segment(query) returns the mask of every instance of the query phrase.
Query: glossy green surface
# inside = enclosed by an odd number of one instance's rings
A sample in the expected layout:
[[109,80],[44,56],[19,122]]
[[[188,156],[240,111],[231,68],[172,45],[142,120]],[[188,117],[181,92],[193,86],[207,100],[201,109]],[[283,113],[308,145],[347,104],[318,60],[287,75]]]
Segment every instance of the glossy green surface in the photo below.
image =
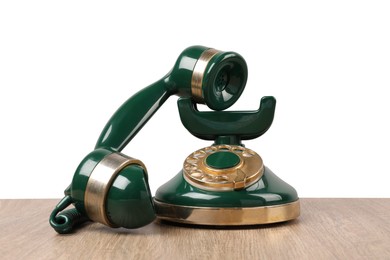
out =
[[[69,210],[64,210],[69,206],[70,206],[72,202],[72,198],[70,196],[66,195],[55,207],[51,214],[49,218],[49,222],[52,227],[59,233],[62,234],[69,233],[73,228],[75,222],[73,220],[72,222],[72,217],[69,218],[67,212],[68,214]],[[75,212],[79,213],[76,209],[72,209],[76,211]],[[58,214],[61,212],[61,215]]]
[[50,223],[53,228],[59,233],[61,234],[65,234],[70,233],[82,223],[83,223],[89,220],[88,217],[81,213],[75,208],[71,208],[71,209],[64,210],[56,216],[52,217],[51,215],[50,219]]
[[297,194],[294,188],[289,185],[276,176],[273,172],[266,167],[263,176],[259,181],[243,190],[235,191],[226,191],[216,192],[203,190],[192,186],[185,181],[181,170],[175,177],[159,188],[156,192],[155,199],[162,202],[171,204],[198,207],[255,207],[277,205],[288,203],[298,200]]
[[107,195],[106,208],[107,215],[112,223],[119,227],[130,228],[138,228],[150,223],[155,219],[155,215],[152,201],[151,200],[152,197],[144,170],[140,167],[136,165],[131,165],[120,171],[120,172],[114,181]]
[[[197,61],[203,52],[209,48],[201,46],[194,46],[184,50],[180,55],[171,71],[160,80],[138,92],[127,100],[114,114],[103,129],[97,142],[95,148],[107,148],[120,152],[130,141],[170,96],[175,94],[182,97],[187,97],[191,98],[191,86],[192,74]],[[215,56],[210,63],[214,68],[209,68],[204,78],[204,84],[205,102],[211,109],[221,110],[230,107],[240,96],[245,86],[247,70],[245,61],[241,56],[232,52],[221,52]],[[230,81],[223,87],[218,84],[214,74],[218,74],[220,70],[224,70],[229,76]]]
[[216,152],[207,156],[206,160],[206,164],[211,167],[217,169],[224,169],[233,167],[237,165],[240,161],[240,160],[239,156],[231,152],[227,152],[219,151],[221,152]]
[[170,72],[165,76],[164,81],[166,85],[170,92],[182,97],[191,97],[191,85],[192,75],[196,64],[199,58],[203,52],[210,48],[203,46],[191,46],[193,47],[186,48],[179,56]]
[[[136,165],[130,165],[119,172],[111,187],[108,192],[106,202],[106,209],[109,219],[118,227],[133,228],[137,228],[152,222],[155,218],[154,208],[151,199],[152,197],[149,188],[146,174],[142,168]],[[87,155],[82,161],[76,170],[71,184],[65,191],[65,197],[56,207],[50,217],[50,224],[57,232],[62,234],[71,232],[77,224],[89,220],[84,205],[84,200],[85,192],[89,177],[97,164],[107,155],[113,152],[107,149],[99,148]],[[75,209],[64,210],[72,203],[75,205]]]
[[[86,186],[90,175],[95,167],[104,157],[113,152],[106,149],[96,149],[86,156],[81,162],[75,172],[73,178],[71,185],[65,190],[65,196],[54,209],[51,214],[49,220],[50,225],[60,234],[64,234],[72,232],[77,225],[89,220],[84,207],[84,198]],[[76,207],[75,208],[69,209],[65,209],[72,204]]]
[[82,214],[86,215],[84,204],[84,199],[85,191],[89,177],[97,164],[107,155],[112,153],[112,151],[105,149],[100,148],[93,151],[84,158],[79,165],[74,174],[72,182],[69,188],[65,191],[65,195],[71,195],[72,201],[75,206]]
[[[206,67],[202,83],[202,92],[205,104],[210,108],[214,110],[225,110],[236,102],[245,88],[248,73],[246,63],[242,56],[234,52],[226,52],[220,51],[209,61]],[[167,85],[169,90],[181,97],[191,97],[191,84],[192,76],[196,63],[203,52],[210,48],[202,46],[193,46],[184,50],[180,55],[171,71],[164,80]]]
[[215,143],[238,144],[243,140],[254,139],[265,133],[269,128],[273,121],[276,103],[275,97],[270,96],[261,98],[260,109],[253,111],[212,111],[210,112],[198,111],[196,104],[187,98],[182,98],[178,100],[178,104],[181,120],[183,124],[190,133],[199,138],[207,140],[220,140]]
[[[121,151],[171,95],[176,95],[191,98],[191,81],[194,68],[201,54],[209,48],[201,46],[194,46],[186,49],[181,53],[172,70],[160,80],[149,86],[143,89],[131,97],[115,112],[102,131],[96,144],[95,148],[108,148],[114,151]],[[227,108],[236,102],[245,87],[247,75],[247,68],[244,59],[238,54],[231,52],[220,52],[214,56],[208,64],[203,79],[203,87],[204,101],[206,105],[215,110],[222,110]]]
[[214,56],[207,65],[205,75],[203,79],[203,95],[205,100],[205,104],[212,109],[217,111],[226,109],[227,108],[234,104],[241,95],[245,87],[247,79],[248,71],[245,60],[238,54],[233,52],[225,52],[220,54],[219,53]]
[[[194,100],[200,100],[192,96],[191,83],[194,70],[203,53],[209,48],[202,46],[193,46],[183,50],[171,71],[161,79],[133,95],[113,114],[101,133],[94,150],[84,158],[76,170],[71,184],[65,191],[65,197],[55,208],[50,217],[50,224],[58,233],[68,233],[78,224],[88,219],[84,206],[84,197],[88,180],[96,165],[106,156],[114,152],[120,152],[133,138],[171,95],[177,95],[182,98],[178,101],[180,117],[183,124],[194,136],[207,140],[214,140],[215,144],[231,144],[242,145],[241,140],[253,139],[265,133],[272,124],[276,102],[273,97],[262,97],[259,110],[253,111],[221,111],[233,105],[240,96],[247,81],[247,66],[245,61],[239,54],[232,52],[219,52],[212,56],[206,65],[202,80],[201,101],[216,112],[202,112],[198,111]],[[162,202],[186,206],[217,207],[252,207],[276,205],[292,202],[298,199],[296,191],[286,183],[281,180],[266,167],[264,174],[259,181],[243,190],[218,192],[207,191],[191,186],[185,181],[181,172],[157,190],[155,198]],[[121,170],[117,175],[108,192],[105,204],[107,216],[117,227],[136,228],[146,225],[156,218],[149,188],[147,175],[140,166],[130,165]],[[240,162],[240,158],[232,153],[223,151],[209,155],[205,164],[217,169],[232,168]],[[70,204],[74,204],[75,209],[66,209]]]
[[171,94],[167,90],[164,81],[159,81],[141,90],[126,101],[113,115],[104,128],[96,144],[95,149],[103,147],[111,149],[120,152],[145,124],[161,106]]

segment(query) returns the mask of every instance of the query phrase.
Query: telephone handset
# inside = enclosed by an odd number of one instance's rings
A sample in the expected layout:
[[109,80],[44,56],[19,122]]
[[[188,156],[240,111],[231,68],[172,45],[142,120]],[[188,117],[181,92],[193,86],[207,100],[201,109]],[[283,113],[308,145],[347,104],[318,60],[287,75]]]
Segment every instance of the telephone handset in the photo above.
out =
[[[171,71],[161,79],[130,97],[114,114],[104,128],[93,151],[84,158],[76,170],[71,184],[65,191],[65,196],[54,209],[50,217],[50,224],[59,233],[70,233],[77,224],[89,220],[99,222],[110,227],[138,228],[148,224],[156,218],[176,222],[205,225],[248,225],[270,223],[291,220],[299,216],[299,200],[295,190],[275,176],[263,163],[260,155],[242,145],[241,140],[256,138],[266,132],[272,123],[276,101],[273,97],[263,97],[258,111],[222,111],[234,104],[240,96],[245,86],[247,78],[247,66],[245,60],[236,52],[224,52],[201,46],[193,46],[183,50]],[[214,140],[214,145],[197,150],[185,159],[182,170],[171,180],[158,189],[154,198],[150,192],[146,167],[141,161],[120,152],[171,95],[179,96],[178,106],[182,123],[194,136],[207,140]],[[214,111],[202,112],[197,110],[196,103],[205,104]],[[71,204],[75,205],[73,209],[65,209]]]

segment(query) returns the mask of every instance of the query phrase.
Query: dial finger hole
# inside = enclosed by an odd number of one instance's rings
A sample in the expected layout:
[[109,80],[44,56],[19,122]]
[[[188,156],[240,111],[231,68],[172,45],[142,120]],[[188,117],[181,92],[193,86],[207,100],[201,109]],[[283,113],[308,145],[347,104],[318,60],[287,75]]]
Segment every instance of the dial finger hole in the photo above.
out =
[[229,181],[229,178],[226,176],[216,176],[215,179],[215,181],[220,182],[225,182]]
[[202,151],[197,152],[193,153],[193,157],[197,159],[202,158],[206,156],[206,153]]
[[209,176],[206,175],[202,177],[202,181],[207,182],[211,182],[214,180]]
[[218,150],[223,151],[228,151],[232,150],[231,146],[227,145],[220,145],[219,147],[218,145]]
[[244,150],[242,155],[245,157],[251,157],[257,154],[252,150],[248,149],[246,149]]
[[215,146],[212,146],[204,148],[205,153],[211,153],[217,151],[217,148]]
[[198,178],[202,177],[203,173],[200,171],[194,171],[196,172],[191,172],[191,174],[190,175],[195,178]]
[[246,148],[240,147],[237,147],[233,148],[233,151],[237,153],[243,153],[245,149]]

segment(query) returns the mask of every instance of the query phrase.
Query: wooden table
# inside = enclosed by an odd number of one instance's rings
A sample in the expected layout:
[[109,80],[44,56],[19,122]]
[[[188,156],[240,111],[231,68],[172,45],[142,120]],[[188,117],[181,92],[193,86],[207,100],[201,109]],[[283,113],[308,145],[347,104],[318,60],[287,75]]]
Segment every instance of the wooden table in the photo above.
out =
[[69,235],[59,235],[49,226],[48,217],[57,200],[0,200],[0,259],[193,259],[390,259],[390,199],[301,199],[301,215],[299,219],[287,223],[238,229],[218,229],[175,226],[157,221],[145,227],[135,230],[111,229],[99,224],[89,224]]

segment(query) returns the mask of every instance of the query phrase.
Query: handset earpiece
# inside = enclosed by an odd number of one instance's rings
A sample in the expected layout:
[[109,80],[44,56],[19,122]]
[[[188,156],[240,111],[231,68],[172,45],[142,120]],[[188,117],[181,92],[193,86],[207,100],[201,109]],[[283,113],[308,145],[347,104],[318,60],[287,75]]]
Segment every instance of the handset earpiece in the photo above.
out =
[[247,66],[245,61],[239,54],[232,52],[220,52],[214,49],[208,49],[201,54],[193,70],[191,85],[191,91],[193,99],[198,103],[203,103],[213,110],[223,110],[234,104],[240,96],[245,86],[247,78]]
[[[71,184],[65,192],[65,197],[56,207],[50,217],[50,223],[55,230],[60,233],[72,232],[73,226],[81,222],[81,219],[96,221],[111,227],[137,228],[145,225],[154,220],[155,216],[151,193],[149,188],[146,168],[141,161],[124,155],[120,152],[171,95],[176,95],[182,97],[191,97],[195,102],[205,104],[213,110],[223,110],[234,104],[240,96],[245,86],[247,78],[247,67],[245,61],[239,54],[232,52],[224,52],[201,46],[194,46],[186,49],[181,53],[172,70],[160,80],[136,93],[125,102],[114,114],[104,128],[95,146],[95,150],[85,157],[76,170]],[[71,204],[75,205],[76,210],[61,211]]]

